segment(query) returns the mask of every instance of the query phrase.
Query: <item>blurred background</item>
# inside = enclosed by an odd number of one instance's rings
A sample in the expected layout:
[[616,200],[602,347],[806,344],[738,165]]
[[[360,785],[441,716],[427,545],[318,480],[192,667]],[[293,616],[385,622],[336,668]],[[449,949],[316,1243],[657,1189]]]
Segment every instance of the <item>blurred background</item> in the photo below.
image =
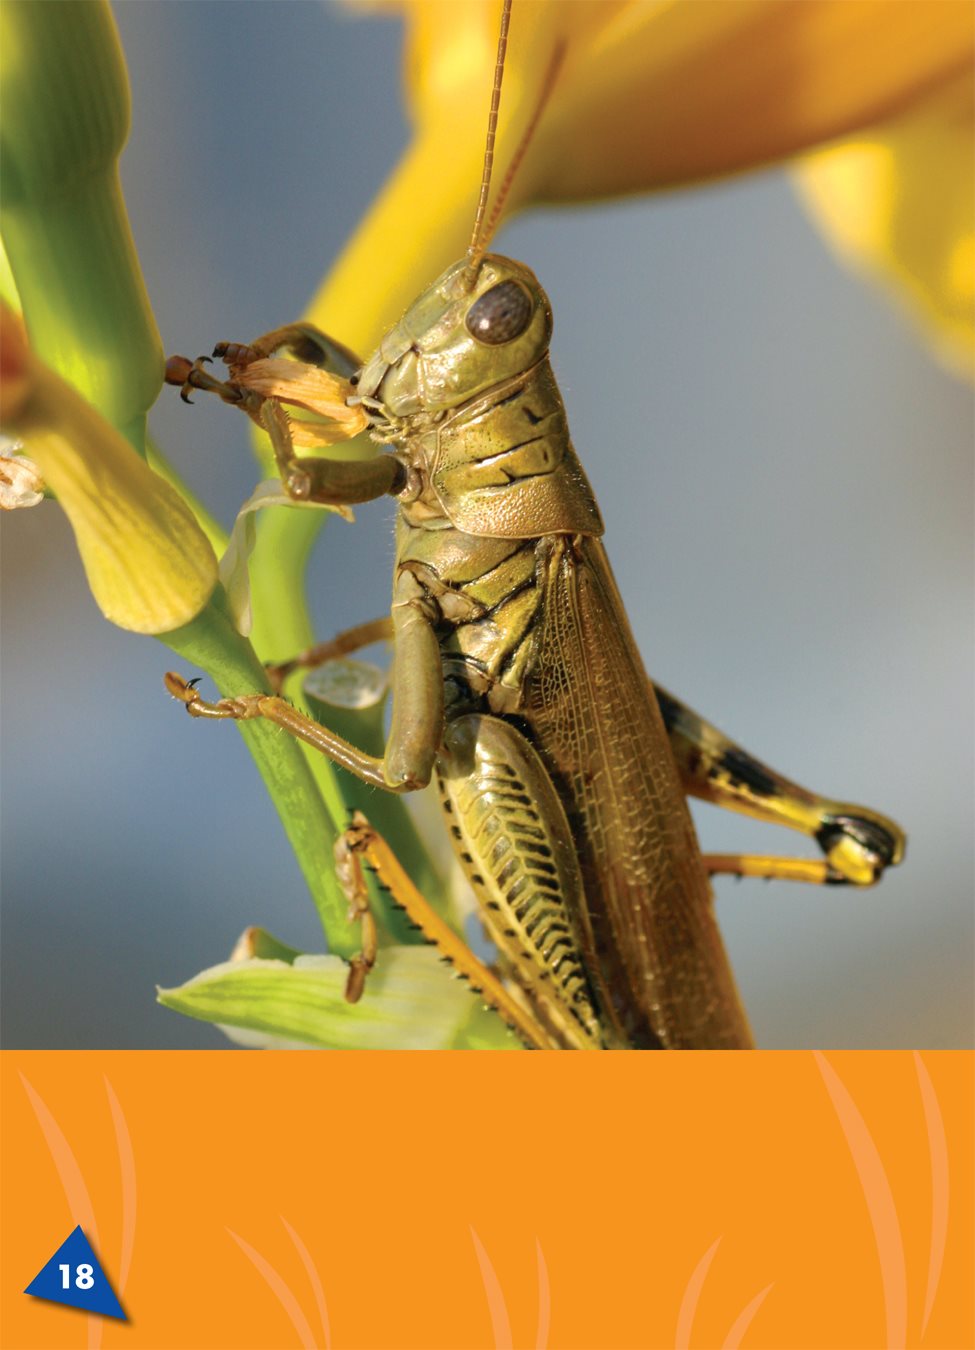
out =
[[[973,1044],[972,739],[972,391],[940,369],[889,303],[842,271],[805,217],[782,170],[721,185],[613,206],[533,214],[505,229],[495,247],[532,265],[550,294],[556,319],[553,355],[575,439],[604,513],[608,547],[639,645],[651,674],[762,758],[816,790],[883,810],[908,828],[907,863],[871,892],[724,880],[717,885],[719,922],[761,1047],[961,1047]],[[91,601],[66,523],[52,504],[3,521],[3,1033],[8,1048],[219,1047],[221,1033],[155,1006],[154,985],[172,986],[227,956],[241,929],[257,922],[300,949],[321,950],[321,932],[297,868],[241,740],[229,727],[193,725],[164,695],[160,678],[174,659],[160,644],[111,628]],[[297,316],[396,161],[408,138],[400,99],[400,28],[395,18],[360,18],[319,3],[156,3],[116,6],[133,89],[133,129],[122,172],[135,238],[166,349],[195,355],[222,338],[245,340]],[[257,479],[244,421],[201,397],[191,410],[166,390],[152,421],[161,447],[227,525]],[[317,628],[323,637],[388,607],[392,506],[373,505],[325,530],[311,572]],[[810,853],[799,837],[706,807],[694,810],[705,849]]]

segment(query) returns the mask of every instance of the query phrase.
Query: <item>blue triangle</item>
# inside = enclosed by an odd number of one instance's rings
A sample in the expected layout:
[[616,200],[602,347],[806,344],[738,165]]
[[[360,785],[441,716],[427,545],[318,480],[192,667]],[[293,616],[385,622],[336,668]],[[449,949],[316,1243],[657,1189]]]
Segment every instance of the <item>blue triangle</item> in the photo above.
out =
[[86,1236],[78,1225],[30,1283],[24,1292],[37,1298],[81,1309],[87,1312],[124,1320],[128,1320]]

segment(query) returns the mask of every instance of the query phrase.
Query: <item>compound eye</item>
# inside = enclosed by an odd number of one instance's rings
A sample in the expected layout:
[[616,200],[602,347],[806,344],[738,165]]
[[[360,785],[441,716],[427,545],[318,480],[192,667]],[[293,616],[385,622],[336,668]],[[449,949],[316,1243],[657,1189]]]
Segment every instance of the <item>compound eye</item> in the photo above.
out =
[[506,343],[521,335],[529,325],[533,310],[533,300],[525,288],[514,280],[507,280],[492,287],[478,298],[467,313],[466,326],[471,335],[480,342],[490,345],[498,345]]

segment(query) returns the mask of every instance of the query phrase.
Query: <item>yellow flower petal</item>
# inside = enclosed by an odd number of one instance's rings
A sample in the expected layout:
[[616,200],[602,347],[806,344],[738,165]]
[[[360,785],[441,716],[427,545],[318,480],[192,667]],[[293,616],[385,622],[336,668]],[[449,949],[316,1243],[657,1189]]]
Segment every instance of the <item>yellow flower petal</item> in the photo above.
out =
[[10,422],[70,520],[92,592],[105,617],[123,628],[142,633],[159,634],[181,627],[202,611],[217,581],[217,563],[214,552],[182,498],[135,454],[128,442],[72,388],[28,351],[18,319],[3,307],[4,366],[11,364],[26,373]]
[[[464,253],[470,239],[481,176],[486,126],[497,45],[501,0],[419,0],[379,6],[372,0],[365,8],[404,8],[407,12],[406,78],[417,133],[403,160],[309,308],[308,318],[367,356],[384,330],[399,318],[421,288]],[[570,19],[580,39],[631,0],[573,0],[572,4],[517,0],[500,114],[496,163],[503,171],[535,109],[550,59]],[[508,213],[530,197],[534,179],[529,166],[517,175]]]
[[449,134],[417,138],[307,310],[307,318],[328,333],[333,333],[363,357],[370,355],[383,332],[399,319],[418,292],[452,261],[461,256],[469,241],[477,198],[483,143],[484,116],[480,117],[481,149],[477,149],[472,120],[469,132],[452,147],[455,161],[445,172],[443,155],[452,153]]
[[975,125],[972,82],[966,75],[922,103],[915,110],[873,134],[849,140],[807,158],[799,167],[795,180],[808,207],[837,249],[857,268],[887,283],[896,282],[912,313],[932,327],[936,348],[944,361],[962,373],[975,374],[975,194],[972,181],[975,162]]
[[928,90],[971,64],[972,22],[968,7],[949,0],[732,0],[697,0],[691,4],[627,5],[599,31],[590,51],[572,51],[538,143],[538,157],[551,168],[538,170],[537,196],[544,201],[613,195],[711,178],[778,160],[898,112]]
[[[532,198],[558,200],[613,195],[712,177],[774,161],[897,113],[934,86],[971,65],[972,21],[970,9],[956,0],[722,0],[572,0],[517,0],[512,16],[503,106],[513,124],[512,107],[537,99],[554,47],[565,44],[565,62],[538,138],[521,173],[533,181]],[[486,102],[497,36],[501,0],[402,0],[408,17],[407,84],[416,121],[425,130],[472,103]]]
[[[535,108],[556,48],[566,52],[558,81],[512,189],[508,214],[530,202],[590,199],[669,187],[753,168],[796,154],[860,128],[900,117],[972,68],[971,7],[954,0],[574,0],[516,0],[512,20],[495,162],[504,169]],[[366,350],[411,301],[419,287],[464,252],[474,213],[501,0],[399,0],[408,20],[407,82],[417,133],[412,147],[309,311],[311,319]],[[952,254],[954,269],[964,276],[968,264],[964,248]],[[916,291],[930,283],[924,267],[911,281]],[[913,267],[915,250],[902,252],[903,268]],[[940,315],[946,307],[939,297],[927,303]],[[964,171],[956,195],[970,180]]]

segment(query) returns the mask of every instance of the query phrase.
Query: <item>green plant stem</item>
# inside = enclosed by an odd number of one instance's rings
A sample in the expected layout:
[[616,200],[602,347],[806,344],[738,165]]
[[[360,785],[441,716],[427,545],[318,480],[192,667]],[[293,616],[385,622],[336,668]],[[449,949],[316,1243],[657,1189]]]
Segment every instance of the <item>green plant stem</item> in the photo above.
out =
[[[250,563],[251,595],[254,620],[251,638],[252,646],[267,660],[287,660],[313,643],[314,637],[305,599],[303,579],[310,550],[324,520],[325,512],[284,508],[268,508],[258,523],[257,542]],[[324,755],[302,746],[308,768],[327,807],[336,833],[344,828],[348,818],[348,807],[338,782],[336,770]],[[296,706],[309,715],[311,710],[302,695],[300,677],[291,681],[288,692]]]
[[256,650],[269,660],[288,660],[315,640],[307,610],[302,581],[310,552],[328,512],[284,507],[271,507],[259,514],[256,543],[249,565],[253,619],[251,640]]
[[76,387],[144,455],[145,414],[161,388],[163,360],[160,339],[143,293],[117,176],[110,171],[52,199],[30,199],[21,206],[3,209],[3,233],[34,351]]
[[[362,937],[347,918],[348,902],[337,882],[332,851],[337,832],[331,814],[326,808],[299,743],[269,724],[257,720],[237,725],[264,780],[315,903],[331,953],[347,957],[360,949]],[[160,638],[171,650],[209,672],[224,696],[268,690],[264,670],[248,642],[237,633],[226,610],[222,591],[219,587],[206,609],[189,624]]]
[[145,413],[157,395],[162,379],[162,347],[141,276],[118,179],[118,160],[129,129],[129,95],[123,57],[109,6],[92,0],[69,4],[16,3],[4,5],[0,14],[4,69],[2,138],[4,187],[0,226],[35,352],[75,387],[144,454]]
[[[35,351],[84,395],[144,455],[145,414],[162,386],[162,348],[141,275],[118,180],[117,161],[128,132],[128,91],[123,59],[111,11],[101,0],[76,0],[71,4],[7,3],[0,12],[4,53],[4,195],[1,222],[7,256]],[[331,951],[345,956],[359,949],[359,934],[348,923],[331,856],[340,799],[333,790],[332,810],[327,810],[299,745],[270,726],[251,723],[240,727],[282,820],[316,904]],[[225,695],[265,689],[264,672],[249,643],[232,627],[220,587],[195,620],[162,638],[171,649],[208,672]]]

